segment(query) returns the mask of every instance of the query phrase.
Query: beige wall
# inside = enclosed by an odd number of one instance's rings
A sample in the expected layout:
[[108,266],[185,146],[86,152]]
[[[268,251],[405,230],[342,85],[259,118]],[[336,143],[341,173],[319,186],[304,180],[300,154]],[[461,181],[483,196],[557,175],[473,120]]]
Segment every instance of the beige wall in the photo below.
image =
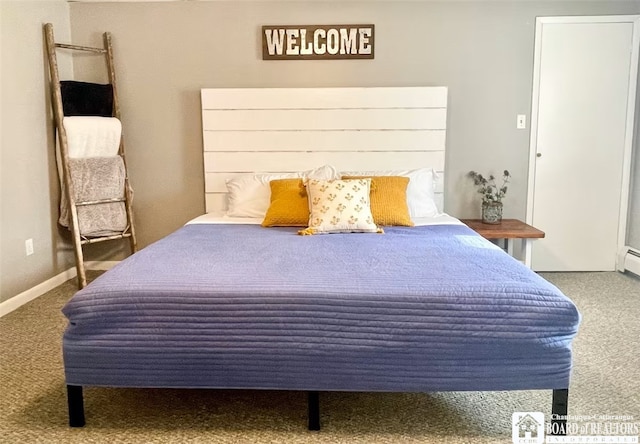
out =
[[[1,173],[0,286],[0,303],[48,279],[73,265],[73,258],[66,243],[60,241],[56,224],[58,194],[53,142],[54,134],[49,111],[50,105],[43,39],[42,23],[53,22],[57,36],[65,40],[70,37],[69,8],[65,1],[4,1],[0,1],[1,46],[1,147],[0,169]],[[60,71],[67,76],[72,74],[71,57],[60,58]],[[33,239],[35,253],[28,258],[25,254],[25,240],[29,238]]]

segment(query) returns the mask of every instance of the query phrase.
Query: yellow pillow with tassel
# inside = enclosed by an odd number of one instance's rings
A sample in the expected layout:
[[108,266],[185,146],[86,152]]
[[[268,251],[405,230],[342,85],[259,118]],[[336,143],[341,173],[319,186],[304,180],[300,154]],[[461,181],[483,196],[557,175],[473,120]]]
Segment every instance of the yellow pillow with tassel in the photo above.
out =
[[298,178],[291,179],[280,179],[270,181],[271,194],[269,207],[262,223],[262,227],[287,226],[307,226],[310,218],[308,199],[303,179]]
[[407,188],[410,180],[408,177],[396,176],[343,176],[342,179],[352,179],[371,178],[371,187],[370,200],[371,210],[375,223],[380,226],[414,226],[407,203]]

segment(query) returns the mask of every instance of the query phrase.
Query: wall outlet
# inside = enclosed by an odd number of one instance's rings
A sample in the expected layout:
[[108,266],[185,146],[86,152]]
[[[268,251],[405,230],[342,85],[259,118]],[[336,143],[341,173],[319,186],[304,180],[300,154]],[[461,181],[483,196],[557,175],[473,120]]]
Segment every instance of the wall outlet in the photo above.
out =
[[526,115],[520,114],[521,115],[517,115],[517,129],[525,129],[526,127]]
[[27,239],[25,242],[25,248],[26,256],[29,256],[34,254],[34,252],[33,239]]

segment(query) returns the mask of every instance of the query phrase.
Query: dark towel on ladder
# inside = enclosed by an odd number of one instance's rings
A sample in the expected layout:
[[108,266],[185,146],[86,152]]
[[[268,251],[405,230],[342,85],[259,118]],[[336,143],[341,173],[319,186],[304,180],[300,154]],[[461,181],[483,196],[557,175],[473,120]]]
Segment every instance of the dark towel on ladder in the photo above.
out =
[[64,116],[91,116],[112,117],[113,113],[113,88],[111,84],[99,84],[75,81],[61,81],[60,84]]

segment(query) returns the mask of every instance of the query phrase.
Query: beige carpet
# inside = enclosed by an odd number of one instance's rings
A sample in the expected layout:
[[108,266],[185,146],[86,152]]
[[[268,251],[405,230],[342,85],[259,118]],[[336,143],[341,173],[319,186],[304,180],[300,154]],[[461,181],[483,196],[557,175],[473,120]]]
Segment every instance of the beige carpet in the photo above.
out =
[[[551,391],[431,393],[425,394],[352,393],[321,393],[321,432],[306,431],[306,394],[299,392],[193,390],[85,389],[86,428],[74,429],[68,427],[61,350],[61,337],[66,322],[59,310],[75,291],[75,281],[70,281],[0,319],[0,365],[2,386],[0,393],[0,443],[7,443],[325,443],[511,443],[511,416],[514,411],[540,411],[550,415]],[[572,415],[631,415],[640,423],[640,279],[617,273],[563,273],[544,275],[575,301],[584,318],[575,346],[574,374],[570,391],[569,410]]]

